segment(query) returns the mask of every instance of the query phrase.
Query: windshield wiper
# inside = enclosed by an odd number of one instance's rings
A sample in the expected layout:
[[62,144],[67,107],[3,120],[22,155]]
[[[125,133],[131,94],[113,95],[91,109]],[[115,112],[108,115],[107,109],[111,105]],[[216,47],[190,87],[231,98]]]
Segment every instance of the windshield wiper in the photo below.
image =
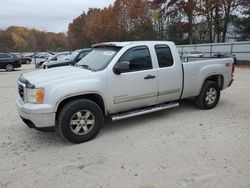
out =
[[76,66],[80,66],[84,68],[84,69],[91,70],[93,70],[88,66],[90,65],[82,64],[75,64]]

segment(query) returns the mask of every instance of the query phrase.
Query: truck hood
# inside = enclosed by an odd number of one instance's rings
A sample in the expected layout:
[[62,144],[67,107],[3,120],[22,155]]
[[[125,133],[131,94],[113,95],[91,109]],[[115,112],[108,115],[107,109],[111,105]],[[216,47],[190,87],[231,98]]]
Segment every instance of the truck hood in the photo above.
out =
[[36,85],[34,86],[39,86],[43,85],[47,83],[55,82],[59,82],[60,83],[64,81],[68,81],[80,76],[80,77],[84,77],[88,78],[88,76],[86,75],[93,74],[95,73],[89,70],[83,69],[79,67],[67,66],[63,66],[65,67],[61,67],[50,69],[48,69],[30,72],[29,73],[25,73],[21,76],[26,80],[30,82],[29,83]]

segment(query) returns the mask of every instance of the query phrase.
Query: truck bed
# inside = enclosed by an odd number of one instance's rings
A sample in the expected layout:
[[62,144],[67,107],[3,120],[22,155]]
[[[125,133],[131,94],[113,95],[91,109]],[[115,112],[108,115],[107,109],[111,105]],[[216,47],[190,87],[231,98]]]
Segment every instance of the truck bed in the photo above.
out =
[[205,79],[210,76],[217,74],[218,75],[219,74],[223,76],[224,83],[222,89],[226,88],[229,84],[231,80],[231,76],[232,64],[234,63],[234,59],[232,58],[225,58],[221,59],[211,59],[192,61],[186,62],[182,62],[183,72],[183,91],[181,99],[182,98],[186,98],[198,95],[203,84]]

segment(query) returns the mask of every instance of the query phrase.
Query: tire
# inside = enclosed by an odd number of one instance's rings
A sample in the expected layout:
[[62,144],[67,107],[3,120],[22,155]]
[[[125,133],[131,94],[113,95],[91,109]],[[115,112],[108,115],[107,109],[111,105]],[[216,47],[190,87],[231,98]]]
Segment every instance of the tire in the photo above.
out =
[[220,96],[220,89],[217,83],[213,81],[205,81],[205,83],[204,83],[200,93],[199,96],[196,97],[195,101],[197,106],[202,109],[210,109],[214,108],[217,104],[219,100]]
[[26,58],[26,62],[25,60],[26,64],[30,64],[31,62],[31,60],[27,59]]
[[98,105],[92,101],[87,99],[78,99],[73,101],[72,101],[65,105],[60,112],[58,116],[58,130],[61,136],[67,140],[73,143],[80,143],[88,141],[94,138],[99,132],[103,125],[104,119],[102,111]]
[[6,64],[5,67],[6,71],[14,71],[14,66],[11,64]]

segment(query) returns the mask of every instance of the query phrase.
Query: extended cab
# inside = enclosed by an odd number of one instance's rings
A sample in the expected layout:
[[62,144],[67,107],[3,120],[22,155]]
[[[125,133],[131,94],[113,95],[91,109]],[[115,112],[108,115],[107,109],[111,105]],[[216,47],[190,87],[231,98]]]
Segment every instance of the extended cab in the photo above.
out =
[[18,81],[18,93],[16,102],[19,113],[24,122],[30,127],[40,130],[54,129],[58,129],[62,136],[68,140],[75,143],[80,143],[90,140],[96,136],[100,130],[103,124],[105,116],[109,116],[113,120],[118,120],[148,113],[175,107],[179,105],[178,101],[185,98],[194,97],[197,106],[203,109],[210,109],[215,107],[219,100],[220,96],[220,91],[230,86],[233,80],[234,66],[234,58],[216,59],[182,63],[176,47],[173,42],[154,41],[142,41],[140,42],[116,42],[104,43],[93,45],[93,50],[74,66],[63,67],[45,70],[36,71],[21,75]]

